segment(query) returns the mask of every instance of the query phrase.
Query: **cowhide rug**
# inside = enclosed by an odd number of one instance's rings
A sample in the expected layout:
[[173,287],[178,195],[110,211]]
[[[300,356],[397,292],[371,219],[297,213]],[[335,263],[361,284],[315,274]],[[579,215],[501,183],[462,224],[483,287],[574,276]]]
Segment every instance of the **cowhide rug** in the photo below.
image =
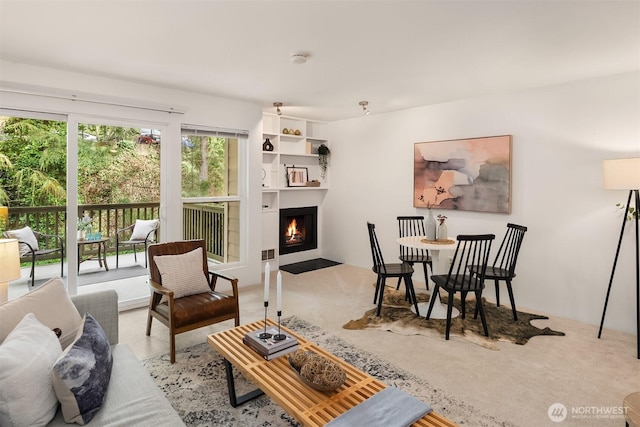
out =
[[[473,295],[468,295],[466,301],[466,318],[462,319],[460,315],[452,320],[450,334],[461,336],[468,340],[491,350],[500,350],[495,341],[505,341],[521,345],[526,344],[530,338],[540,335],[548,335],[565,336],[563,332],[554,331],[547,327],[541,329],[531,324],[533,320],[549,319],[545,316],[518,311],[518,320],[514,322],[510,305],[498,307],[482,298],[490,337],[485,338],[479,314],[474,320],[475,302]],[[398,291],[388,287],[384,293],[383,304],[380,317],[376,316],[376,308],[366,311],[361,318],[350,321],[344,325],[343,329],[360,330],[369,328],[386,330],[395,333],[405,335],[434,335],[434,331],[444,337],[446,328],[446,319],[432,319],[426,320],[426,310],[421,309],[420,318],[411,311],[411,306],[405,299],[405,292],[403,287]],[[417,293],[418,302],[427,302],[430,296],[425,293]],[[454,297],[454,308],[461,309],[460,298]],[[446,305],[447,301],[446,293],[442,293],[442,303]]]

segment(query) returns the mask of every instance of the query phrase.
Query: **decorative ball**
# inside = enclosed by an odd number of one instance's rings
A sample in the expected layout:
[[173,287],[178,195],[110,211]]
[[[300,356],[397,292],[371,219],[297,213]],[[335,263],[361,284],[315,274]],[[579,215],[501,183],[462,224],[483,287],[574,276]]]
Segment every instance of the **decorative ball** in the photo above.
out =
[[324,357],[312,352],[307,352],[298,350],[289,357],[290,364],[298,371],[302,380],[310,386],[318,390],[325,391],[331,391],[336,389],[346,381],[346,374],[342,368],[336,363]]

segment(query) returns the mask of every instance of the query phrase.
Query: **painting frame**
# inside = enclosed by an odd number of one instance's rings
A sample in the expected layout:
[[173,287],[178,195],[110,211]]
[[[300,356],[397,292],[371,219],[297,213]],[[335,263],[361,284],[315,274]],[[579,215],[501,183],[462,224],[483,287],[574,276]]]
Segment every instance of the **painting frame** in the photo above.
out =
[[458,210],[467,211],[510,214],[512,203],[512,135],[491,136],[414,143],[413,207],[417,208]]
[[286,167],[287,187],[306,187],[308,179],[308,168],[304,167],[299,167],[294,166],[290,167]]

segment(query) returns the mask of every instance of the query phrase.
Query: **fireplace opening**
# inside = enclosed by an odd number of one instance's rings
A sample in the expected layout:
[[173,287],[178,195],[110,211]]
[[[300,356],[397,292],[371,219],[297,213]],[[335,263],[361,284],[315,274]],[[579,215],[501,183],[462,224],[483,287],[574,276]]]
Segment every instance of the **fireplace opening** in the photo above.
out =
[[309,250],[317,248],[317,206],[307,207],[280,209],[279,252],[281,255]]

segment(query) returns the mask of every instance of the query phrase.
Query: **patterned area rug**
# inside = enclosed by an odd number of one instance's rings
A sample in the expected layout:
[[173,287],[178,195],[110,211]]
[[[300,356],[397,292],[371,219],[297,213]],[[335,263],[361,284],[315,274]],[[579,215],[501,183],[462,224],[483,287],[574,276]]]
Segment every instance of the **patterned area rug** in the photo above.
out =
[[[224,366],[221,356],[206,343],[178,351],[175,364],[170,364],[168,354],[147,359],[143,361],[157,385],[162,389],[187,426],[299,426],[297,422],[266,396],[262,396],[236,408],[232,408],[229,403]],[[295,317],[283,319],[283,324],[362,370],[392,386],[396,387],[431,405],[434,410],[462,426],[480,426],[484,427],[509,426],[513,424],[501,422],[447,393],[369,353],[365,352],[303,320]],[[256,388],[236,372],[235,377],[238,395]]]
[[[531,324],[531,320],[549,319],[545,316],[517,311],[518,320],[514,321],[510,306],[498,306],[483,299],[483,303],[490,337],[485,337],[480,318],[474,319],[475,299],[468,296],[466,303],[466,318],[457,317],[452,320],[450,334],[462,336],[469,341],[492,350],[500,350],[495,341],[505,341],[521,345],[526,344],[530,338],[540,335],[546,335],[565,336],[563,332],[555,331],[547,327],[541,329]],[[382,308],[380,317],[376,316],[376,308],[369,310],[359,319],[349,321],[343,328],[354,330],[371,328],[384,330],[404,335],[432,335],[434,330],[444,338],[446,327],[446,319],[432,319],[426,320],[426,310],[420,309],[420,318],[411,311],[411,306],[405,299],[405,293],[402,287],[400,292],[390,288],[385,289]],[[427,302],[430,296],[425,293],[417,293],[418,302]],[[453,304],[459,311],[461,307],[460,299],[456,297]],[[442,303],[446,305],[448,296],[442,295]]]

